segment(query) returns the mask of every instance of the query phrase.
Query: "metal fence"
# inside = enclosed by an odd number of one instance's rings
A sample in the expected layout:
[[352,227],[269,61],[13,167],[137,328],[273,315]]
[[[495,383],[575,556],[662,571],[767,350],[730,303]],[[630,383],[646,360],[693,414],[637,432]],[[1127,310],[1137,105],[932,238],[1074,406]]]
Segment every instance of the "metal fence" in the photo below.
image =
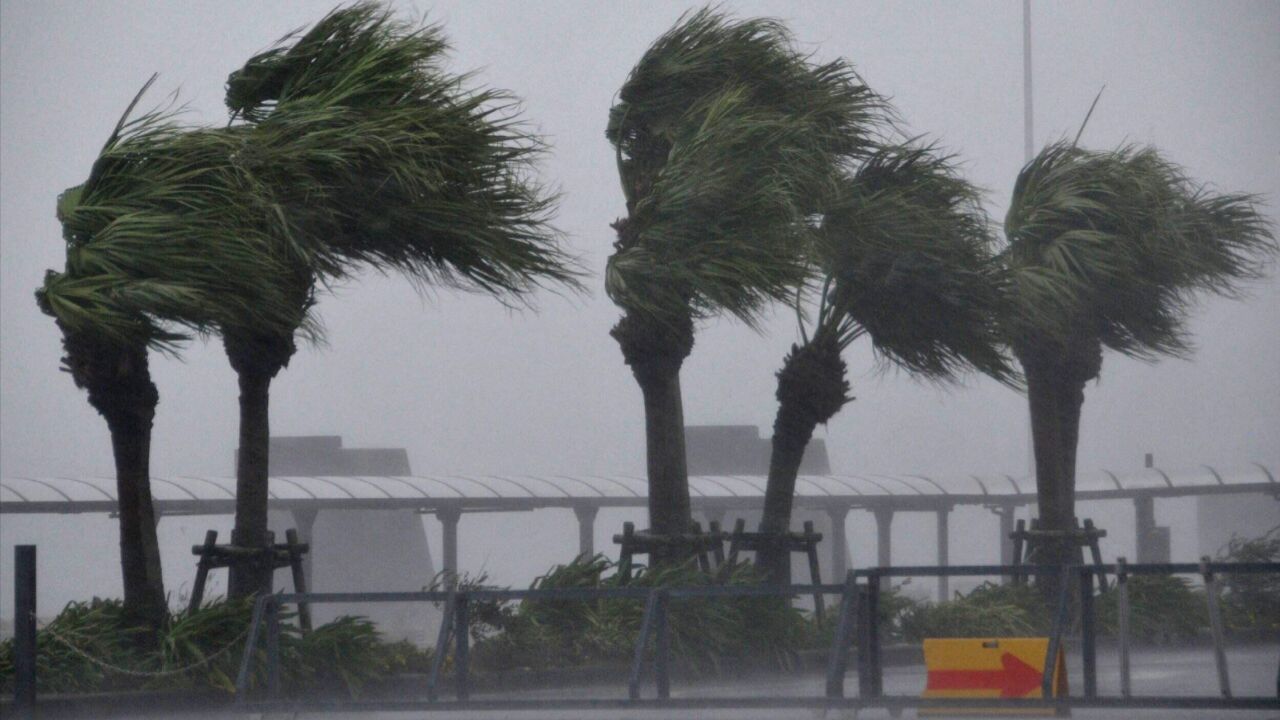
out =
[[[892,713],[908,707],[1059,708],[1115,707],[1206,709],[1280,709],[1280,668],[1277,677],[1277,696],[1236,697],[1231,691],[1226,659],[1217,578],[1224,574],[1280,573],[1280,563],[1203,563],[1129,564],[1067,566],[1027,565],[1016,567],[1001,565],[882,567],[850,572],[843,584],[768,586],[705,586],[649,588],[502,590],[466,590],[399,593],[293,593],[258,598],[237,682],[236,702],[243,710],[257,712],[313,710],[517,710],[637,708],[695,709],[700,708],[888,708]],[[1010,576],[1016,572],[1025,575],[1059,574],[1059,588],[1042,683],[1043,698],[929,698],[884,694],[879,608],[885,578],[902,577]],[[469,616],[474,602],[524,600],[589,601],[623,597],[645,603],[644,617],[635,645],[626,697],[531,699],[471,698]],[[840,597],[835,633],[829,650],[824,694],[800,696],[672,698],[670,684],[671,651],[668,610],[673,600],[685,598],[788,597],[820,593]],[[444,603],[445,609],[423,699],[342,701],[289,699],[282,696],[279,663],[281,606],[298,603],[419,602]],[[1128,624],[1128,580],[1131,575],[1198,574],[1204,579],[1220,694],[1216,696],[1135,696],[1131,693]],[[1097,624],[1094,582],[1105,575],[1116,575],[1120,622],[1121,695],[1104,697],[1097,691]],[[1079,594],[1079,644],[1083,665],[1083,694],[1051,697],[1054,661],[1070,630],[1073,587]],[[261,640],[265,643],[266,680],[265,697],[251,697],[249,683]],[[448,646],[453,646],[455,700],[443,700],[439,691]],[[857,693],[851,696],[844,691],[851,647],[856,647]],[[641,697],[647,662],[653,666],[654,697]]]
[[[235,706],[247,712],[357,710],[520,710],[636,708],[789,708],[836,709],[931,707],[1077,708],[1102,707],[1232,709],[1280,709],[1280,668],[1277,675],[1277,695],[1240,697],[1232,692],[1225,650],[1218,580],[1224,574],[1280,574],[1280,563],[1215,563],[1205,560],[1199,563],[1011,567],[1006,565],[883,567],[850,572],[842,584],[770,586],[621,587],[601,589],[473,590],[385,593],[298,593],[261,596],[255,604],[236,683]],[[885,694],[879,606],[887,577],[1011,576],[1016,572],[1026,575],[1059,574],[1059,589],[1042,681],[1043,698],[928,698]],[[625,697],[537,699],[533,698],[471,698],[469,617],[474,602],[525,600],[585,602],[622,598],[644,603],[643,621],[637,637]],[[790,597],[817,593],[840,596],[836,626],[827,658],[825,693],[818,695],[759,697],[671,697],[669,608],[675,600],[747,597]],[[280,679],[281,609],[287,604],[338,602],[404,602],[443,603],[445,608],[423,697],[388,700],[303,700],[283,697]],[[1133,575],[1198,574],[1204,581],[1219,693],[1214,696],[1135,696],[1130,689],[1128,580]],[[15,550],[15,711],[19,717],[32,714],[36,700],[35,547],[21,546]],[[1114,575],[1117,595],[1121,693],[1117,696],[1100,696],[1097,681],[1097,619],[1095,589],[1105,575]],[[1071,631],[1070,618],[1073,603],[1079,610],[1079,643],[1083,672],[1083,694],[1049,697],[1056,656]],[[453,646],[455,700],[440,698],[444,661]],[[851,696],[844,691],[851,647],[856,647],[857,693]],[[251,693],[250,678],[260,660],[266,662],[266,687]],[[652,664],[653,697],[642,697],[646,666]],[[1078,592],[1078,602],[1072,603],[1071,592]]]
[[[1023,575],[1059,574],[1059,589],[1041,683],[1042,699],[998,698],[1000,707],[1117,707],[1208,709],[1280,709],[1280,666],[1277,670],[1277,696],[1236,697],[1231,692],[1217,579],[1220,575],[1280,573],[1280,563],[1216,563],[1205,560],[1197,563],[1108,564],[1065,566],[1021,566],[1016,570]],[[1194,574],[1203,577],[1220,696],[1133,696],[1131,686],[1128,580],[1133,575],[1167,575]],[[929,699],[911,696],[888,696],[883,693],[878,606],[884,578],[899,577],[938,577],[1010,575],[1010,566],[998,565],[940,566],[870,568],[851,574],[865,580],[865,609],[858,614],[859,707],[963,707],[970,706],[993,707],[993,700]],[[1101,696],[1097,688],[1097,622],[1095,582],[1109,575],[1115,575],[1118,609],[1118,639],[1120,657],[1121,695]],[[1069,631],[1072,587],[1079,593],[1079,641],[1083,674],[1083,696],[1050,697],[1055,659]]]

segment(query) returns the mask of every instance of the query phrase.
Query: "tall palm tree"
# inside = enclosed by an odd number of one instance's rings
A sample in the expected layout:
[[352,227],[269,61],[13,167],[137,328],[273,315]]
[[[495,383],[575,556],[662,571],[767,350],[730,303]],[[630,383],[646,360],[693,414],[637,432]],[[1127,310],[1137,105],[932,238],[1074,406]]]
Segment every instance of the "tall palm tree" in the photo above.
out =
[[[991,235],[975,189],[957,174],[951,160],[931,147],[910,144],[882,148],[841,181],[841,190],[823,216],[814,240],[812,261],[821,277],[812,332],[801,319],[801,343],[792,346],[778,375],[777,410],[761,531],[776,534],[789,531],[795,483],[803,455],[817,425],[826,423],[851,400],[842,351],[865,335],[886,364],[932,380],[953,380],[960,371],[977,369],[1008,383],[1013,381],[995,321],[1001,300],[1001,274],[993,258]],[[789,582],[789,554],[780,543],[761,551],[756,562],[777,583]]]
[[[308,245],[310,262],[281,281],[290,288],[301,319],[310,305],[315,284],[345,277],[364,266],[403,272],[424,285],[446,285],[482,291],[508,301],[550,282],[576,287],[578,271],[558,245],[559,234],[548,224],[554,198],[532,179],[531,170],[542,144],[517,122],[515,100],[504,91],[466,89],[466,79],[443,69],[447,43],[438,27],[399,23],[376,3],[363,3],[333,12],[310,29],[251,59],[227,81],[227,104],[255,152],[239,160],[270,194],[287,231],[278,240]],[[242,326],[224,334],[226,352],[239,378],[241,416],[234,542],[261,547],[267,540],[268,409],[270,380],[287,364],[295,349],[291,330]],[[243,566],[233,571],[230,592],[239,596],[268,588],[270,570]]]
[[818,65],[796,50],[785,26],[768,19],[734,20],[706,8],[684,17],[647,50],[620,90],[618,102],[611,108],[607,136],[614,147],[628,214],[613,225],[618,237],[607,266],[606,291],[624,315],[612,331],[644,397],[651,533],[666,535],[687,533],[691,521],[679,372],[693,345],[695,320],[728,313],[752,325],[767,301],[786,298],[808,270],[802,259],[810,215],[833,190],[839,164],[869,151],[871,133],[881,121],[882,102],[845,62],[839,61]]
[[150,437],[158,393],[149,375],[148,348],[174,353],[186,335],[173,324],[204,333],[233,317],[265,326],[284,324],[271,280],[280,265],[254,241],[255,231],[243,222],[247,209],[239,190],[225,181],[231,175],[225,136],[183,129],[166,112],[148,113],[130,120],[141,91],[115,128],[95,162],[86,182],[61,194],[57,211],[68,247],[64,272],[50,271],[36,296],[40,307],[56,321],[63,335],[64,366],[109,426],[115,463],[125,612],[138,621],[157,628],[167,615],[149,476]]
[[[1000,255],[1011,275],[1010,308],[1004,332],[1025,373],[1030,408],[1040,525],[1060,538],[1074,529],[1076,451],[1085,384],[1100,375],[1103,347],[1146,361],[1190,352],[1185,323],[1190,306],[1201,291],[1236,297],[1243,281],[1260,277],[1277,248],[1271,227],[1260,213],[1254,195],[1215,192],[1195,182],[1153,148],[1126,147],[1097,153],[1061,141],[1046,148],[1019,173],[1005,223],[1007,246]],[[1056,565],[1073,561],[1073,546],[1065,542],[1045,545],[1040,560]]]

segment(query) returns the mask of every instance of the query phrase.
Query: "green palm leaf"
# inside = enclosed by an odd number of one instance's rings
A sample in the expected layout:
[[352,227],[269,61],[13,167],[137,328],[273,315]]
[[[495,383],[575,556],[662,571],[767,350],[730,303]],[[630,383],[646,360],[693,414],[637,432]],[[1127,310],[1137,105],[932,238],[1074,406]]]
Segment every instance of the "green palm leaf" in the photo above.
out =
[[1182,354],[1189,348],[1184,324],[1187,312],[1200,290],[1234,296],[1245,282],[1260,277],[1277,249],[1272,227],[1261,214],[1256,196],[1214,192],[1192,182],[1179,167],[1161,157],[1154,148],[1125,147],[1105,152],[1088,151],[1065,142],[1048,146],[1022,170],[1018,178],[1005,225],[1008,244],[1001,257],[1012,273],[1012,315],[1008,320],[1010,336],[1016,344],[1034,338],[1065,344],[1071,337],[1090,336],[1124,354],[1147,359],[1163,354]]
[[234,113],[248,120],[261,154],[253,158],[253,173],[272,189],[300,231],[323,239],[321,275],[342,276],[361,266],[398,269],[424,283],[473,288],[501,296],[516,296],[550,282],[577,288],[578,270],[559,245],[561,236],[550,223],[555,197],[536,182],[533,171],[543,145],[516,120],[517,101],[503,91],[465,89],[469,77],[451,75],[441,65],[448,45],[437,27],[399,23],[377,4],[363,3],[331,13],[310,31],[250,60],[228,80],[227,103]]
[[929,378],[947,379],[966,369],[976,369],[1006,383],[1016,379],[1002,351],[996,319],[1000,313],[1005,279],[993,257],[991,233],[976,190],[956,173],[952,159],[931,146],[911,144],[881,148],[842,182],[841,191],[815,236],[815,262],[825,279],[821,294],[815,335],[836,334],[841,349],[863,334],[869,335],[877,352],[890,363]]
[[171,111],[154,111],[131,117],[132,105],[104,147],[84,185],[65,192],[58,207],[68,245],[66,280],[48,283],[41,293],[42,306],[75,327],[89,328],[92,309],[102,313],[102,330],[117,340],[171,349],[189,331],[286,335],[319,332],[309,315],[315,283],[349,276],[363,266],[403,271],[422,284],[446,284],[482,290],[507,299],[550,282],[577,287],[578,268],[560,247],[561,236],[550,224],[554,198],[532,178],[533,166],[543,147],[514,119],[515,101],[500,91],[464,89],[465,78],[446,73],[440,64],[446,45],[438,29],[400,24],[374,3],[337,10],[295,41],[253,58],[228,81],[228,105],[248,122],[217,129],[182,126]]
[[803,259],[812,215],[834,191],[838,166],[870,152],[871,133],[888,119],[885,105],[843,61],[816,65],[794,48],[790,34],[777,22],[765,19],[733,20],[708,8],[686,16],[653,44],[632,71],[611,111],[607,136],[617,149],[620,180],[628,202],[629,218],[619,225],[619,240],[606,270],[606,289],[613,301],[626,309],[656,315],[707,317],[726,311],[753,325],[762,306],[770,299],[785,299],[808,272]]

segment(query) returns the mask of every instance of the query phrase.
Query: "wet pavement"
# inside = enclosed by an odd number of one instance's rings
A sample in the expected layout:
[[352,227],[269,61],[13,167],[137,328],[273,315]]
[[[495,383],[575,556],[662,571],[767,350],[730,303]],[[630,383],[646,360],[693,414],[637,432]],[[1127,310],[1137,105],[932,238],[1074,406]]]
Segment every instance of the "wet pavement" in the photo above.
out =
[[[624,708],[603,710],[475,711],[340,712],[269,714],[262,719],[321,720],[397,720],[426,717],[441,717],[471,720],[509,718],[524,720],[576,719],[587,720],[656,720],[660,718],[746,720],[782,719],[813,720],[824,717],[823,711],[806,709],[648,709]],[[1211,650],[1207,649],[1143,650],[1132,653],[1132,685],[1134,695],[1218,696],[1219,688]],[[681,682],[680,678],[673,678],[672,697],[689,699],[719,697],[765,698],[802,696],[819,697],[824,693],[824,678],[814,675],[801,677],[780,675],[746,680]],[[1280,648],[1271,644],[1231,649],[1227,654],[1233,695],[1276,697]],[[1074,709],[1072,717],[1093,720],[1116,720],[1216,718],[1280,719],[1280,708],[1264,710]],[[625,697],[626,687],[622,684],[563,689],[473,694],[473,700],[513,700],[525,698],[540,700]],[[919,695],[925,683],[924,666],[886,667],[883,688],[887,695]],[[1101,696],[1119,695],[1119,665],[1115,650],[1099,649],[1098,689]],[[825,718],[891,718],[891,714],[883,708],[858,711],[830,711]],[[1080,693],[1080,658],[1068,657],[1068,674],[1072,694]],[[846,693],[857,693],[856,672],[846,678]],[[900,717],[916,718],[915,709],[905,709]],[[642,695],[653,698],[653,686],[646,686]]]

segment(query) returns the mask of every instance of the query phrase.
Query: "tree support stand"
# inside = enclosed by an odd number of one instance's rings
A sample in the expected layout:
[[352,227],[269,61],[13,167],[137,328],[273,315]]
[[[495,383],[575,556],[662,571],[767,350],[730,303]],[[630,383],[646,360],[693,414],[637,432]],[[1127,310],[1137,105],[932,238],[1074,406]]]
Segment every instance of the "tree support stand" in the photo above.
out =
[[[1092,519],[1084,519],[1082,528],[1077,518],[1074,530],[1065,532],[1040,529],[1038,520],[1032,519],[1031,528],[1027,529],[1025,520],[1018,520],[1014,531],[1008,535],[1013,542],[1012,564],[1014,568],[1013,578],[1015,583],[1024,583],[1027,575],[1018,571],[1019,567],[1025,564],[1037,564],[1043,562],[1037,559],[1044,557],[1048,551],[1050,557],[1055,556],[1049,551],[1052,545],[1069,545],[1073,557],[1079,557],[1085,547],[1089,548],[1092,563],[1096,566],[1102,565],[1099,540],[1107,535],[1106,531],[1095,527]],[[1105,574],[1098,572],[1099,588],[1104,591],[1108,588]]]
[[[802,533],[783,533],[745,532],[745,521],[739,517],[730,536],[729,564],[735,563],[740,551],[753,551],[757,553],[763,549],[781,546],[787,554],[788,561],[792,553],[803,553],[807,558],[810,577],[812,585],[821,585],[821,578],[817,550],[818,543],[823,539],[823,535],[814,531],[813,521],[805,521]],[[825,613],[825,604],[823,594],[816,591],[813,596],[816,619],[821,622]],[[786,577],[783,584],[790,584],[790,577]]]
[[630,579],[635,554],[671,558],[688,558],[696,556],[699,568],[709,575],[713,569],[710,557],[721,558],[723,553],[722,544],[727,536],[714,525],[711,532],[703,534],[700,524],[695,522],[690,533],[671,535],[657,535],[646,530],[636,531],[633,522],[625,522],[623,533],[613,535],[613,542],[621,546],[618,572],[624,582]]
[[[202,602],[209,572],[216,569],[247,565],[256,565],[267,567],[272,574],[277,569],[290,567],[295,593],[307,593],[302,557],[309,552],[309,544],[299,543],[296,529],[288,529],[286,533],[286,543],[270,545],[264,548],[255,548],[232,545],[216,545],[218,532],[210,529],[206,534],[204,544],[192,546],[192,553],[200,558],[188,608],[189,613],[197,610]],[[313,629],[308,603],[299,602],[299,618],[302,629],[307,632]]]

